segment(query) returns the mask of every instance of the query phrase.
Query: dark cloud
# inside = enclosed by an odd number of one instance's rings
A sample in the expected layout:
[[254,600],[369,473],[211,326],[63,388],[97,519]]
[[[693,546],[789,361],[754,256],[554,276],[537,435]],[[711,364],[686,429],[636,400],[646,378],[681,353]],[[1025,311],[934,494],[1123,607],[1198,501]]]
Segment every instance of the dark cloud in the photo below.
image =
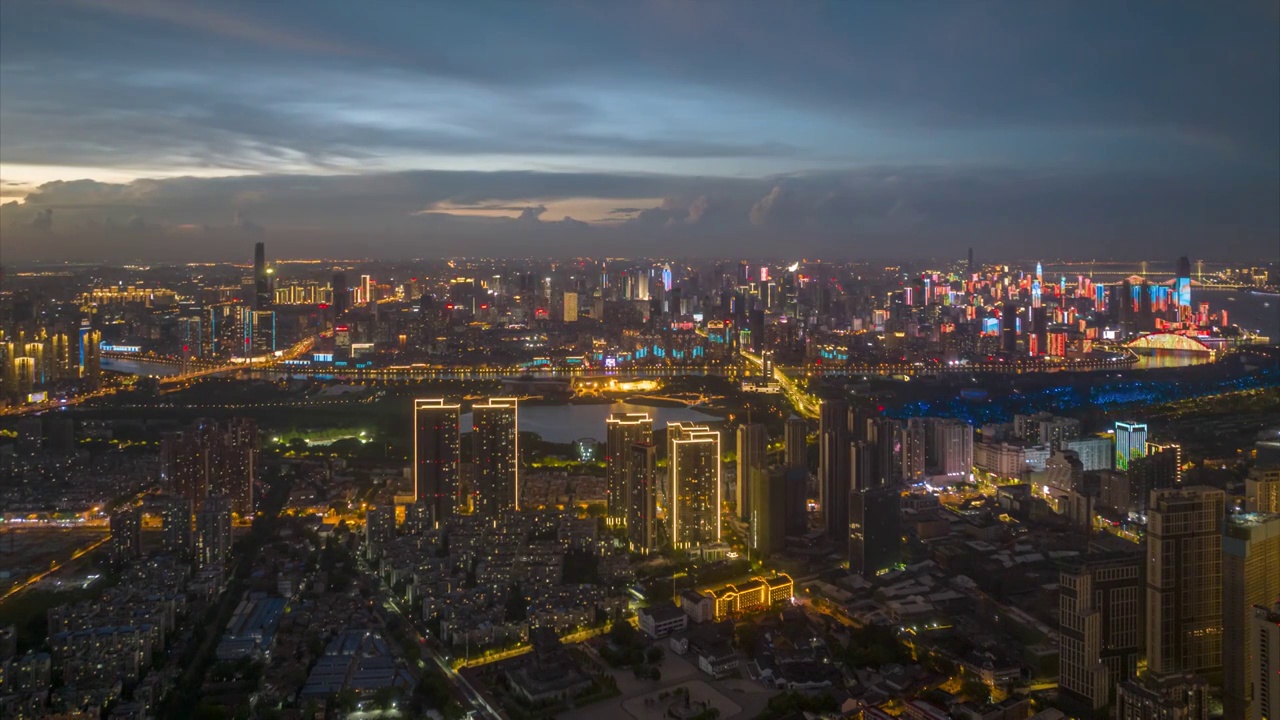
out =
[[[328,247],[378,255],[477,250],[639,247],[705,254],[786,247],[847,256],[876,252],[938,253],[961,241],[1012,249],[1047,245],[1081,252],[1153,254],[1173,243],[1237,254],[1274,254],[1280,153],[1280,20],[1274,2],[1135,4],[1091,0],[937,3],[552,2],[503,4],[499,13],[488,2],[351,3],[123,0],[12,1],[0,3],[0,135],[7,188],[32,189],[25,203],[2,208],[5,256],[241,255],[246,236],[263,237],[297,255]],[[562,216],[555,202],[575,197],[617,202],[592,205],[592,225]],[[113,183],[74,179],[108,169],[113,177],[244,174]],[[50,166],[86,169],[48,184]]]
[[246,235],[260,235],[264,233],[264,228],[243,215],[242,211],[236,211],[232,225],[232,228]]
[[523,208],[517,218],[518,221],[529,222],[538,222],[540,218],[547,210],[546,205],[537,205]]
[[48,232],[52,230],[53,226],[53,208],[46,208],[36,212],[29,221],[28,224],[33,230],[40,232]]
[[[5,256],[17,259],[229,259],[243,256],[251,239],[266,239],[277,257],[359,252],[396,257],[489,253],[552,255],[577,252],[674,252],[686,256],[803,255],[839,258],[936,255],[969,244],[986,253],[1144,257],[1202,252],[1211,247],[1216,258],[1249,258],[1273,252],[1280,230],[1280,180],[1259,174],[1246,182],[1225,183],[1216,177],[1079,173],[1031,173],[1013,169],[899,167],[759,179],[557,173],[471,173],[425,172],[372,175],[181,178],[114,184],[85,181],[47,183],[24,202],[0,206]],[[554,222],[543,219],[556,201],[655,196],[654,205],[610,217],[622,222],[586,223],[568,216]],[[509,217],[479,217],[441,209],[452,206],[519,209]],[[57,227],[37,233],[38,219],[59,216]]]

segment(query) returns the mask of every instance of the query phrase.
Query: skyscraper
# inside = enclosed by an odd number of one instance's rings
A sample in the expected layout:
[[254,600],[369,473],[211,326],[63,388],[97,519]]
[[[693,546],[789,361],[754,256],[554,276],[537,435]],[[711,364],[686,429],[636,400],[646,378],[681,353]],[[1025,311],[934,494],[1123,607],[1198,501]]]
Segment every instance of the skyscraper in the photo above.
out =
[[1018,319],[1018,306],[1014,303],[1005,303],[1001,310],[1001,352],[1012,354],[1017,353]]
[[786,484],[785,472],[780,470],[772,472],[762,469],[751,474],[750,481],[751,508],[749,520],[749,545],[757,558],[765,558],[782,550],[785,544],[786,526]]
[[1144,455],[1146,450],[1147,424],[1128,421],[1116,421],[1115,426],[1115,446],[1116,458],[1115,469],[1120,470],[1127,470],[1131,459]]
[[1142,553],[1119,552],[1086,556],[1065,562],[1060,571],[1059,592],[1060,653],[1059,690],[1095,712],[1105,708],[1114,700],[1116,686],[1136,675],[1143,637],[1141,617],[1143,590],[1141,586]]
[[460,447],[460,405],[447,403],[444,399],[417,399],[414,403],[414,492],[416,500],[425,502],[431,515],[430,522],[432,527],[438,527],[453,510],[459,485]]
[[265,242],[256,242],[254,249],[254,293],[253,309],[261,311],[267,310],[271,307],[273,299],[269,274],[265,259]]
[[1190,262],[1186,256],[1181,256],[1176,263],[1176,275],[1174,287],[1174,303],[1178,313],[1178,321],[1183,322],[1190,322],[1193,316],[1192,300],[1191,293]]
[[819,493],[828,535],[833,539],[845,537],[848,525],[848,498],[851,482],[848,460],[849,438],[849,403],[839,399],[823,400],[820,407],[819,452]]
[[637,443],[652,444],[653,422],[648,413],[612,413],[606,420],[606,467],[608,522],[614,526],[622,526],[627,523],[632,504],[629,494],[631,476],[628,464],[633,457],[631,447]]
[[869,578],[885,573],[901,562],[901,497],[899,489],[892,486],[874,486],[865,488],[852,489],[849,493],[848,556],[850,571]]
[[633,443],[624,452],[628,458],[622,465],[627,473],[627,483],[629,490],[626,494],[630,501],[629,514],[626,525],[631,551],[646,554],[659,549],[662,544],[659,528],[658,503],[662,478],[657,467],[656,446],[647,441]]
[[807,470],[808,463],[807,440],[807,424],[805,420],[794,415],[787,419],[784,428],[784,435],[785,457],[784,466],[787,470],[798,468]]
[[792,468],[784,470],[785,524],[785,535],[799,536],[808,532],[808,488],[809,474],[805,468]]
[[472,455],[474,484],[479,494],[476,511],[496,519],[503,510],[520,510],[518,426],[518,401],[514,398],[490,398],[485,403],[473,405]]
[[579,296],[577,292],[567,291],[563,293],[562,311],[563,317],[563,322],[568,323],[577,321],[579,317]]
[[1252,671],[1252,709],[1251,720],[1273,720],[1280,717],[1280,601],[1269,606],[1259,605],[1251,609],[1250,654],[1254,661]]
[[124,565],[136,558],[141,557],[141,511],[139,507],[132,505],[128,505],[112,513],[109,521],[111,537],[110,546],[112,563],[117,566]]
[[1229,516],[1226,521],[1223,542],[1222,641],[1223,691],[1225,717],[1249,717],[1251,703],[1257,702],[1258,690],[1254,685],[1256,659],[1250,637],[1253,621],[1252,612],[1254,605],[1266,605],[1280,599],[1280,515],[1250,513]]
[[884,485],[878,471],[878,449],[876,445],[870,442],[859,440],[849,442],[847,453],[847,460],[848,476],[845,482],[845,491],[873,489]]
[[667,424],[669,452],[671,498],[669,502],[671,519],[672,546],[676,549],[692,550],[721,540],[721,444],[719,432],[705,426],[679,422]]
[[249,354],[253,356],[272,355],[277,349],[277,335],[276,312],[269,310],[252,312],[249,333],[251,350]]
[[350,290],[346,281],[346,277],[344,272],[335,272],[332,277],[331,285],[333,318],[341,318],[347,311],[350,298]]
[[1150,496],[1148,514],[1146,600],[1148,669],[1155,674],[1216,672],[1222,665],[1222,623],[1224,494],[1222,490],[1203,486],[1153,491]]
[[753,502],[751,493],[756,476],[765,474],[767,466],[767,450],[768,440],[766,427],[759,423],[744,423],[737,428],[737,469],[736,500],[738,517],[745,521],[750,521]]
[[[875,455],[874,466],[875,484],[882,485],[899,483],[903,475],[903,428],[900,422],[894,419],[885,417],[876,417],[867,422],[868,439],[875,445]],[[857,439],[857,428],[851,430],[854,439]]]

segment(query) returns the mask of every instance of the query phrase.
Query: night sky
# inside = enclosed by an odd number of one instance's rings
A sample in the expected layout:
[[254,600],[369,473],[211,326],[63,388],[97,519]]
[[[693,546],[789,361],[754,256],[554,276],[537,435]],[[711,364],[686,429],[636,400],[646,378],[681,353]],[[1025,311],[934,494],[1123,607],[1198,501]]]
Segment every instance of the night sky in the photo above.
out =
[[1273,0],[1226,2],[922,2],[637,0],[396,2],[105,0],[3,0],[0,20],[0,261],[246,259],[253,240],[266,240],[274,257],[433,257],[463,254],[830,258],[960,257],[969,245],[986,260],[1023,258],[1280,259],[1280,4]]

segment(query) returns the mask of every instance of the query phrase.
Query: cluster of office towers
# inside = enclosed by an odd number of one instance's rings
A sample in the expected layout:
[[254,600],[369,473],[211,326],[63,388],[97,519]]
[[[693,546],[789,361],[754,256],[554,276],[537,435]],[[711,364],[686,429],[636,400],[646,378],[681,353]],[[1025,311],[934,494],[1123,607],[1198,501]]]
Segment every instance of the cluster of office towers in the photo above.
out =
[[[606,419],[607,519],[611,527],[624,529],[633,552],[648,553],[668,548],[696,553],[721,541],[724,479],[721,432],[702,424],[675,422],[666,425],[666,468],[660,467],[652,417],[646,413],[613,413]],[[413,462],[414,496],[435,528],[452,513],[496,516],[504,511],[521,510],[517,399],[492,398],[472,406],[471,472],[465,476],[461,456],[461,404],[441,399],[415,400]],[[781,469],[770,464],[767,451],[768,437],[763,425],[747,423],[738,429],[738,512],[751,525],[751,548],[766,555],[781,550],[786,533],[803,531],[805,522],[805,422],[794,417],[787,425],[788,460]]]
[[[1112,704],[1122,708],[1161,707],[1161,694],[1180,694],[1177,705],[1203,694],[1208,682],[1222,681],[1225,718],[1280,718],[1280,537],[1280,507],[1263,508],[1264,512],[1227,513],[1225,492],[1211,487],[1190,486],[1155,490],[1150,492],[1147,531],[1142,551],[1088,554],[1064,567],[1060,577],[1060,692],[1099,713]],[[1135,680],[1145,658],[1146,677]]]
[[901,562],[902,530],[900,521],[901,483],[924,479],[927,468],[934,473],[966,480],[973,461],[972,427],[960,420],[912,419],[905,424],[880,416],[878,407],[854,406],[841,399],[823,400],[820,409],[818,481],[819,498],[828,537],[839,543],[846,541],[850,570],[868,577],[886,573]]
[[[609,523],[625,529],[632,551],[647,553],[667,548],[695,553],[721,542],[725,501],[720,432],[704,425],[676,422],[666,426],[667,468],[659,469],[652,419],[647,413],[615,413],[608,418],[606,447]],[[793,417],[786,425],[786,460],[780,465],[770,462],[768,433],[764,425],[750,422],[738,426],[735,492],[737,516],[748,525],[748,547],[761,558],[782,550],[786,534],[804,532],[807,473],[805,459],[806,426],[803,420]]]

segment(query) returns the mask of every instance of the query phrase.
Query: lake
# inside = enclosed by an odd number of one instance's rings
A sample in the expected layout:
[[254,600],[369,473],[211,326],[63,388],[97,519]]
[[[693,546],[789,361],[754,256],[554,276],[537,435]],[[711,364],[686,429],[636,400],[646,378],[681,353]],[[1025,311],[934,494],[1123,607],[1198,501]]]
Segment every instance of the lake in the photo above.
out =
[[[670,422],[717,422],[723,418],[686,408],[653,407],[623,403],[603,404],[529,405],[520,407],[518,414],[518,430],[536,433],[548,442],[567,443],[582,438],[594,438],[603,442],[606,436],[606,419],[611,413],[622,412],[648,413],[654,420],[654,430],[662,429]],[[471,413],[465,413],[461,420],[461,426],[465,431],[471,427]]]

